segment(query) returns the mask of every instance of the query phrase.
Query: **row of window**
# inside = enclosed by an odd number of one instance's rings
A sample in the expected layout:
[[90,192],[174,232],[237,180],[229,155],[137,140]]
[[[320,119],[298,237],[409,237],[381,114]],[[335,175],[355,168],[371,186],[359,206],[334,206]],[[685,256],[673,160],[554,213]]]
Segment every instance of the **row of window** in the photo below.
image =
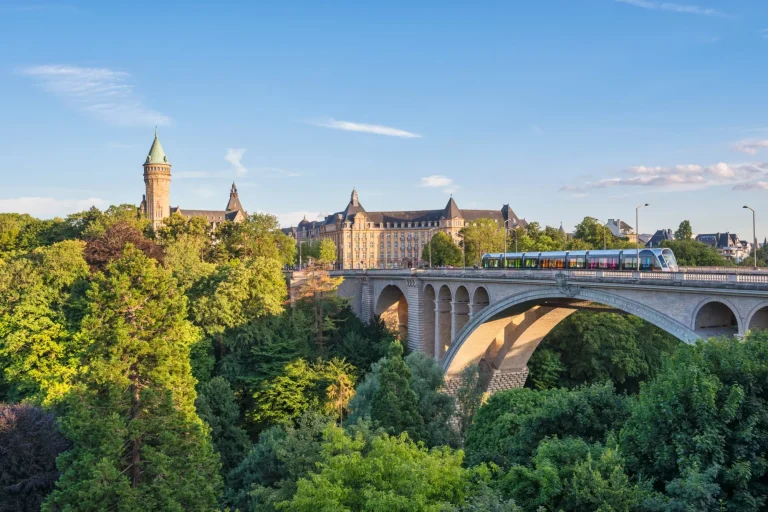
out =
[[[537,269],[558,269],[617,270],[637,270],[637,260],[635,255],[624,255],[620,258],[616,256],[607,256],[569,257],[567,261],[565,257],[527,257],[518,257],[484,260],[484,268]],[[656,258],[652,255],[641,255],[640,262],[640,270],[659,270]]]

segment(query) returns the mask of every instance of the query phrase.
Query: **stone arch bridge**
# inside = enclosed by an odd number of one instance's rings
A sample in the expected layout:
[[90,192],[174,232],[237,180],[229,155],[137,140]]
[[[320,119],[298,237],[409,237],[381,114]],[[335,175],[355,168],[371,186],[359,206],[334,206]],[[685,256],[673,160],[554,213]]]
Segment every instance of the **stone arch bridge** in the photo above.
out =
[[708,272],[648,273],[621,271],[560,270],[554,271],[466,270],[344,270],[331,273],[344,278],[338,295],[348,298],[356,314],[365,321],[378,314],[406,340],[410,349],[424,352],[439,361],[445,373],[448,389],[458,385],[457,377],[465,366],[477,362],[489,375],[489,392],[523,386],[528,374],[527,361],[542,339],[560,322],[575,311],[581,309],[603,310],[636,315],[686,342],[717,335],[744,336],[748,330],[768,329],[768,273],[728,273]]

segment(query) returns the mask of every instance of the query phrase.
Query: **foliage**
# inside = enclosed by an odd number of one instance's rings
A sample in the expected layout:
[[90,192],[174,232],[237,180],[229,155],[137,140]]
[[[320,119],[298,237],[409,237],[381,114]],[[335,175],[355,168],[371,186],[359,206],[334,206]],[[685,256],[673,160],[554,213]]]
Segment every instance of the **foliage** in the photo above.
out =
[[334,421],[328,417],[314,412],[302,415],[295,426],[291,424],[272,427],[261,434],[257,443],[235,470],[229,474],[224,502],[232,508],[245,512],[274,511],[277,503],[291,498],[295,492],[298,480],[314,470],[321,459],[322,453],[323,433]]
[[460,375],[460,379],[461,383],[457,391],[457,398],[459,414],[460,430],[464,436],[469,429],[476,413],[482,404],[484,396],[484,379],[477,364],[468,365],[463,369]]
[[727,510],[751,511],[761,510],[765,507],[768,442],[768,410],[766,406],[768,374],[768,334],[752,334],[744,342],[734,339],[711,339],[680,351],[664,365],[662,372],[642,389],[637,403],[621,435],[621,445],[630,469],[645,478],[652,480],[659,491],[664,490],[680,506],[676,510],[692,507],[698,510],[718,510],[720,500]]
[[725,258],[715,249],[708,245],[692,239],[685,239],[681,240],[662,241],[662,247],[671,249],[674,253],[677,261],[680,266],[733,266],[733,263]]
[[492,396],[486,405],[479,410],[468,433],[466,443],[467,456],[470,463],[493,462],[507,468],[511,464],[527,464],[539,443],[548,436],[563,438],[568,436],[579,437],[589,442],[604,442],[609,433],[620,429],[629,415],[628,398],[617,394],[610,384],[587,386],[572,392],[564,389],[539,392],[522,389],[499,392]]
[[59,475],[55,463],[58,455],[69,448],[69,444],[60,431],[52,414],[30,405],[0,404],[0,512],[14,512],[26,510],[39,510],[44,499],[53,489]]
[[334,278],[325,270],[318,265],[312,264],[306,272],[304,279],[298,287],[295,294],[298,299],[303,299],[310,304],[313,318],[313,327],[316,346],[319,351],[324,351],[328,332],[333,330],[334,325],[327,322],[329,316],[325,314],[329,308],[338,308],[339,300],[335,293],[343,278]]
[[411,371],[410,387],[418,397],[418,410],[424,424],[424,437],[421,439],[427,447],[434,447],[444,445],[457,445],[459,440],[451,423],[456,410],[454,398],[444,392],[444,382],[442,368],[436,363],[434,359],[420,352],[414,352],[405,357],[404,361]]
[[675,240],[688,240],[692,239],[693,234],[691,225],[688,220],[683,220],[680,224],[677,230],[675,231],[674,236]]
[[238,426],[240,411],[229,383],[223,377],[214,377],[209,381],[199,386],[195,407],[199,416],[209,427],[213,445],[220,457],[222,465],[222,474],[225,475],[241,462],[250,447],[250,442],[245,431]]
[[367,442],[361,433],[351,436],[336,427],[329,427],[325,432],[326,439],[318,471],[298,481],[297,491],[291,499],[279,504],[280,509],[290,511],[328,511],[346,510],[353,511],[372,510],[435,511],[444,510],[452,505],[461,505],[471,493],[473,471],[462,468],[463,453],[446,447],[429,450],[412,442],[404,433],[399,436],[379,435]]
[[343,360],[333,359],[329,361],[318,360],[315,364],[311,364],[302,359],[298,359],[287,364],[283,372],[274,378],[264,382],[254,394],[254,408],[249,414],[251,422],[265,426],[279,424],[288,424],[309,410],[321,411],[336,408],[338,401],[338,389],[333,386],[341,380],[345,381],[345,386],[353,386],[355,381],[355,368]]
[[462,236],[468,267],[479,263],[483,254],[491,252],[502,252],[505,242],[504,227],[499,225],[495,220],[488,218],[480,218],[461,229],[460,234]]
[[319,263],[326,265],[333,263],[336,259],[337,249],[335,243],[329,238],[323,238],[319,243],[317,259]]
[[294,239],[281,231],[277,219],[274,215],[258,213],[247,216],[246,220],[240,223],[224,222],[217,227],[213,237],[218,241],[214,248],[213,260],[220,262],[224,262],[234,259],[246,260],[251,259],[257,259],[274,260],[279,267],[292,264],[295,256],[296,246]]
[[60,456],[57,464],[62,473],[56,489],[47,499],[44,509],[99,510],[118,507],[122,510],[208,510],[215,504],[220,480],[218,475],[219,463],[203,424],[194,412],[195,391],[189,364],[189,346],[197,337],[197,331],[186,319],[186,299],[179,292],[170,274],[139,250],[128,245],[121,257],[107,264],[104,274],[97,274],[88,293],[89,305],[79,336],[88,341],[80,362],[81,369],[63,407],[62,428],[74,447]]
[[658,328],[634,316],[584,311],[578,311],[561,322],[545,337],[529,361],[530,376],[527,383],[541,389],[552,387],[575,387],[580,385],[611,381],[619,390],[637,393],[640,383],[653,376],[659,369],[664,358],[675,351],[680,345],[679,340]]
[[610,249],[634,248],[634,244],[631,243],[626,239],[614,236],[607,226],[596,219],[592,217],[585,217],[580,223],[576,225],[574,233],[574,239],[583,241],[589,248],[602,249],[604,245]]
[[12,258],[6,262],[0,261],[0,368],[0,389],[8,400],[29,399],[39,403],[53,403],[65,394],[78,365],[75,359],[81,347],[72,332],[79,319],[78,307],[69,300],[77,292],[89,270],[83,258],[83,243],[74,241],[64,241],[49,247],[39,247],[27,257]]
[[390,354],[381,363],[378,376],[379,386],[374,392],[371,401],[371,419],[390,433],[397,433],[406,432],[414,441],[423,440],[425,436],[424,418],[419,414],[418,405],[418,397],[410,385],[412,373],[402,357],[403,352],[402,345],[397,342],[391,344]]
[[461,249],[455,245],[449,234],[437,230],[422,250],[421,260],[428,264],[430,261],[433,266],[441,267],[444,266],[462,266],[462,260],[463,258]]
[[591,445],[579,438],[553,439],[540,443],[532,462],[532,467],[516,465],[511,468],[500,484],[504,495],[513,499],[526,510],[535,510],[540,507],[550,510],[582,512],[601,511],[623,511],[642,510],[642,504],[653,496],[646,487],[631,483],[624,469],[624,462],[614,442],[607,447],[597,443]]
[[126,244],[130,244],[151,258],[161,262],[163,258],[163,250],[152,241],[148,239],[134,226],[127,222],[117,222],[104,230],[99,236],[90,240],[85,249],[85,259],[94,271],[103,270],[109,262],[122,257]]

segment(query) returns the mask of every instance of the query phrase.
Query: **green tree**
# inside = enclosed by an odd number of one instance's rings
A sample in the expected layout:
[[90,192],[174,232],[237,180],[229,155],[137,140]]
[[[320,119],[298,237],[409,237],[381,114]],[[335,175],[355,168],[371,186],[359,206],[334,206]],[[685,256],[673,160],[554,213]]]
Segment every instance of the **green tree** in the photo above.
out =
[[580,311],[571,315],[560,323],[547,335],[533,354],[529,363],[530,372],[528,385],[532,385],[540,389],[547,387],[574,387],[584,384],[600,383],[609,380],[620,390],[637,393],[640,383],[653,376],[661,366],[663,359],[673,353],[681,343],[671,335],[634,316]]
[[462,468],[463,453],[446,447],[429,450],[415,444],[404,435],[393,437],[386,435],[377,436],[367,443],[362,435],[349,436],[341,429],[331,427],[326,430],[326,441],[319,471],[299,480],[297,491],[290,500],[280,503],[280,509],[297,512],[308,511],[312,512],[345,510],[354,511],[373,510],[434,511],[450,509],[452,505],[461,505],[472,492],[473,471]]
[[634,244],[630,243],[627,239],[614,236],[605,224],[592,217],[585,217],[580,223],[576,225],[574,233],[574,238],[583,242],[591,248],[598,249],[602,249],[605,244],[610,249],[634,248]]
[[682,239],[682,240],[663,241],[661,246],[672,250],[679,265],[684,266],[731,266],[734,264],[729,260],[725,259],[717,250],[708,245],[692,239]]
[[204,425],[195,413],[195,392],[189,364],[189,347],[199,334],[186,319],[186,301],[170,274],[141,252],[129,245],[120,258],[109,263],[104,273],[96,276],[88,293],[89,307],[79,335],[88,342],[80,361],[81,370],[64,405],[63,429],[74,448],[59,457],[58,465],[62,473],[56,489],[47,499],[44,510],[209,510],[214,507],[220,483],[218,459]]
[[460,429],[461,433],[465,435],[469,429],[476,413],[482,404],[484,393],[485,381],[477,364],[472,364],[464,368],[460,375],[461,383],[457,391],[457,400],[458,404]]
[[250,446],[250,442],[245,431],[238,426],[240,411],[229,383],[223,377],[214,377],[210,381],[200,385],[197,398],[195,404],[198,415],[209,427],[214,447],[220,456],[222,464],[222,474],[226,475],[240,463],[245,456]]
[[336,259],[336,255],[337,249],[335,243],[329,238],[323,238],[318,245],[318,253],[317,258],[318,262],[324,265],[329,265],[333,263]]
[[[505,242],[504,227],[499,225],[494,219],[486,218],[480,218],[461,229],[460,234],[463,238],[463,242],[465,245],[465,252],[468,266],[479,264],[483,254],[488,253],[497,253],[503,251]],[[507,237],[508,244],[511,237]]]
[[5,262],[0,259],[0,372],[0,389],[8,400],[28,399],[38,403],[52,404],[68,392],[70,382],[77,370],[76,360],[82,345],[73,332],[78,327],[80,307],[70,297],[82,292],[88,272],[88,267],[83,258],[83,243],[78,241],[64,241],[49,247],[40,247],[26,257],[13,258]]
[[688,240],[692,239],[692,228],[690,222],[687,220],[683,220],[680,224],[677,230],[675,231],[674,236],[675,240]]
[[391,433],[407,432],[410,438],[417,441],[424,440],[426,435],[424,421],[419,413],[418,402],[418,397],[410,385],[412,374],[410,369],[403,359],[403,349],[401,344],[396,342],[391,345],[390,355],[382,363],[379,369],[379,387],[373,394],[371,401],[371,419]]
[[765,407],[767,390],[763,384],[768,376],[768,333],[756,333],[742,341],[731,338],[713,338],[682,349],[666,362],[661,373],[643,388],[622,432],[620,441],[622,452],[626,455],[628,468],[636,474],[653,482],[657,489],[666,493],[673,503],[672,510],[722,510],[756,511],[765,509],[767,490],[765,479],[768,466],[765,456],[768,451],[768,418]]
[[316,469],[323,458],[324,431],[335,422],[329,417],[313,412],[300,416],[295,425],[291,424],[272,427],[260,434],[259,439],[242,462],[228,475],[227,488],[224,501],[234,510],[268,512],[275,512],[277,503],[290,499],[295,494],[298,481]]
[[431,238],[422,251],[422,255],[421,259],[426,263],[431,262],[433,266],[462,266],[462,252],[460,248],[456,246],[449,235],[438,230]]

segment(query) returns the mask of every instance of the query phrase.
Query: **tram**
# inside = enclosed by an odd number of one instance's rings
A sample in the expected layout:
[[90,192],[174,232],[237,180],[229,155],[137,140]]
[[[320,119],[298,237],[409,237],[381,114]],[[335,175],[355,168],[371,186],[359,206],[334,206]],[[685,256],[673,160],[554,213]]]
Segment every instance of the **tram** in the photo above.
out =
[[[486,269],[535,270],[590,270],[633,271],[638,270],[637,251],[632,248],[622,250],[602,250],[546,252],[506,253],[491,253],[482,255],[482,268]],[[672,250],[667,248],[646,249],[639,250],[639,257],[640,261],[639,270],[645,272],[678,272],[678,265]]]

